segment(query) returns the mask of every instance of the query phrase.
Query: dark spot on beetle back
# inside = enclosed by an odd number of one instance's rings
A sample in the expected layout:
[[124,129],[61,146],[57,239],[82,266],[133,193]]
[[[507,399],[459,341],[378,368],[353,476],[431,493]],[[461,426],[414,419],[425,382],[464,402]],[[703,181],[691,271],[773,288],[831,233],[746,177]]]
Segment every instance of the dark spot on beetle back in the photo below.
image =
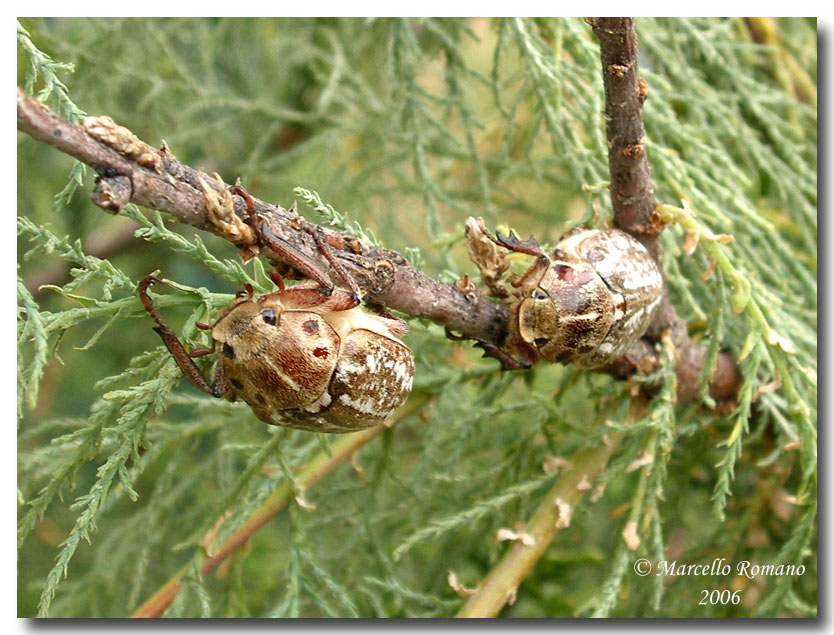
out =
[[304,329],[307,334],[313,335],[319,331],[319,325],[317,321],[312,319],[306,321],[302,324],[302,328]]
[[233,349],[228,343],[224,343],[222,349],[223,354],[228,358],[230,359],[234,359],[235,358],[235,354]]
[[572,268],[565,265],[555,265],[555,271],[557,276],[560,280],[564,280],[568,282],[572,282],[574,275],[574,271]]
[[238,390],[241,390],[243,387],[242,383],[236,379],[231,379],[230,382],[233,387]]
[[313,354],[316,357],[325,359],[327,358],[329,353],[328,353],[327,349],[323,348],[318,348],[314,349]]

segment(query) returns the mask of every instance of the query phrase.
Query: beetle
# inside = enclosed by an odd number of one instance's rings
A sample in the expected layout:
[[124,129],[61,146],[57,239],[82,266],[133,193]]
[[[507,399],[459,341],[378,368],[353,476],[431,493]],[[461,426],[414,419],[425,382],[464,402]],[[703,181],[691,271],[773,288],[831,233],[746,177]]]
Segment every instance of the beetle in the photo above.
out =
[[[148,286],[162,281],[150,274],[139,285],[139,296],[146,310],[158,325],[155,329],[186,376],[195,387],[213,396],[234,401],[239,398],[249,405],[258,419],[265,423],[320,432],[341,433],[357,431],[380,423],[404,403],[412,387],[414,372],[413,352],[397,337],[407,332],[408,324],[394,317],[367,313],[358,306],[358,297],[338,287],[329,293],[310,281],[301,282],[287,289],[277,271],[270,274],[279,289],[256,298],[250,284],[211,325],[198,324],[199,328],[211,331],[212,348],[196,349],[189,354],[176,335],[157,313],[147,293]],[[220,352],[213,382],[209,382],[196,365],[192,358],[214,353],[218,348]]]
[[[221,313],[213,325],[196,324],[211,333],[212,346],[188,353],[172,329],[158,315],[147,293],[148,286],[162,281],[150,274],[137,287],[142,304],[158,325],[155,329],[187,378],[201,391],[233,401],[239,398],[246,402],[264,423],[321,432],[340,433],[356,431],[381,423],[405,401],[413,385],[414,361],[412,352],[398,337],[408,332],[408,324],[390,314],[368,313],[359,307],[361,299],[358,285],[336,260],[314,226],[297,217],[299,227],[312,236],[318,250],[351,289],[337,288],[317,264],[276,237],[268,220],[256,213],[254,202],[245,189],[236,185],[227,190],[243,198],[249,213],[248,221],[260,245],[267,246],[303,276],[303,281],[288,289],[277,270],[269,273],[278,290],[255,298],[251,285],[237,295],[231,306]],[[192,360],[220,349],[214,380],[210,382]]]
[[539,358],[552,362],[569,362],[584,368],[597,368],[614,361],[645,333],[661,302],[663,291],[663,277],[656,263],[644,246],[629,234],[617,229],[590,230],[575,228],[564,235],[550,254],[546,253],[532,236],[526,241],[519,240],[512,232],[508,238],[498,233],[493,237],[486,232],[481,221],[471,219],[467,224],[467,235],[470,242],[486,238],[511,251],[535,256],[536,260],[513,284],[517,290],[512,297],[508,344],[519,352],[520,361],[493,347],[481,345],[492,355],[501,360],[505,368],[528,368]]

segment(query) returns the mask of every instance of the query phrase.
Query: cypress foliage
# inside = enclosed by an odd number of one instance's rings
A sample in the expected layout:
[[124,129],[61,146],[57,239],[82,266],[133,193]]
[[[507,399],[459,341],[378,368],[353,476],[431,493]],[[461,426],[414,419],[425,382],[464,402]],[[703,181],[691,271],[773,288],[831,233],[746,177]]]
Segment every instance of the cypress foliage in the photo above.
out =
[[[265,426],[243,405],[214,400],[191,389],[153,332],[134,290],[138,280],[155,269],[177,284],[154,297],[188,347],[207,345],[195,322],[208,322],[246,282],[263,292],[271,285],[261,262],[242,266],[232,245],[130,206],[121,214],[137,224],[137,241],[99,259],[84,244],[92,233],[111,234],[130,220],[105,216],[87,200],[92,171],[20,134],[18,146],[18,615],[62,617],[124,617],[179,571],[183,585],[165,616],[451,617],[462,609],[464,588],[478,586],[509,548],[495,536],[549,510],[567,460],[601,459],[583,495],[500,616],[715,617],[816,616],[816,405],[817,329],[816,21],[752,19],[637,19],[642,74],[650,89],[645,107],[646,147],[663,219],[664,263],[673,304],[708,352],[700,403],[675,404],[674,349],[661,343],[660,390],[649,401],[638,396],[637,383],[554,364],[508,374],[467,346],[447,340],[440,326],[413,319],[407,341],[418,361],[414,392],[395,425],[357,441]],[[611,217],[598,43],[581,19],[541,19],[27,19],[18,26],[18,84],[71,120],[104,113],[156,146],[164,139],[182,162],[242,183],[258,197],[288,206],[297,197],[300,211],[311,219],[400,251],[431,276],[450,282],[475,272],[463,245],[463,222],[469,214],[551,244],[572,225],[607,226]],[[264,509],[284,509],[212,575],[199,575],[204,557]],[[736,402],[715,405],[705,387],[720,350],[738,358],[742,381]],[[716,575],[637,576],[633,565],[638,559],[704,565],[724,557],[732,571]],[[740,564],[801,566],[805,573],[744,577],[735,567]],[[740,601],[700,603],[703,589],[738,593]]]

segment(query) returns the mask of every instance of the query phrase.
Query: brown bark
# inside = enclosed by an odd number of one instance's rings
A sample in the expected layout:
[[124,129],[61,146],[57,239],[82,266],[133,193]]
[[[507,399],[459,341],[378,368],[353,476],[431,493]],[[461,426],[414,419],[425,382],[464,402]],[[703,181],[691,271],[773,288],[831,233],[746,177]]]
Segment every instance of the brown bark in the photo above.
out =
[[[138,164],[88,135],[82,128],[59,117],[38,101],[26,96],[18,89],[17,109],[19,130],[64,152],[93,167],[101,176],[92,200],[112,213],[124,205],[128,196],[124,178],[130,179],[129,202],[167,213],[179,221],[210,232],[220,233],[210,221],[196,170],[181,163],[166,149],[159,150],[161,171]],[[462,334],[499,344],[507,328],[508,312],[506,307],[489,301],[480,290],[474,289],[462,294],[455,287],[437,282],[416,269],[399,252],[374,247],[321,226],[321,232],[346,271],[354,277],[366,300],[417,317],[429,319]],[[254,199],[256,211],[270,219],[270,227],[276,235],[305,257],[328,269],[328,264],[320,255],[311,236],[292,221],[296,215],[285,208]],[[243,200],[236,197],[235,211],[243,219],[247,214]],[[213,179],[203,178],[207,184],[218,190],[218,185]],[[263,250],[264,255],[275,257],[269,250]]]
[[659,262],[657,239],[660,230],[655,213],[656,203],[650,177],[648,160],[644,145],[645,134],[642,113],[642,107],[647,95],[647,85],[638,75],[637,41],[632,18],[586,18],[599,40],[606,105],[605,111],[606,131],[609,150],[610,192],[617,226],[638,238]]
[[[648,159],[644,144],[643,106],[648,94],[648,85],[638,74],[638,58],[637,39],[632,18],[626,17],[585,18],[599,40],[606,108],[606,131],[609,149],[610,191],[616,226],[633,235],[649,250],[663,272],[663,263],[659,235],[662,230],[651,180]],[[699,397],[699,380],[705,349],[689,337],[687,326],[670,302],[667,292],[645,337],[656,342],[664,332],[669,331],[678,352],[678,397],[680,401],[692,401]],[[732,398],[738,389],[740,378],[734,359],[730,355],[720,354],[710,387],[711,396],[719,400]],[[646,358],[633,349],[627,356],[640,361]]]

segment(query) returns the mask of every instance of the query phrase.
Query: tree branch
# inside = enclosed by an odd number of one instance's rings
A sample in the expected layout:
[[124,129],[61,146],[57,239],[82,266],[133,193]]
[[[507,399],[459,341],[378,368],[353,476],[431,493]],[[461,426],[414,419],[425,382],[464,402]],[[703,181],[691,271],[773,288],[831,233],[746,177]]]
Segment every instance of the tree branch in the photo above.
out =
[[[127,201],[167,213],[183,223],[221,235],[210,219],[197,171],[181,163],[165,148],[155,151],[160,160],[158,171],[125,156],[90,136],[79,126],[70,123],[55,114],[40,102],[26,96],[18,88],[17,107],[19,130],[64,152],[93,167],[100,175],[92,200],[108,211],[117,212]],[[435,281],[416,269],[399,252],[374,247],[354,238],[349,238],[322,226],[321,232],[346,271],[353,276],[367,300],[413,316],[432,320],[460,333],[499,344],[506,332],[509,314],[507,308],[488,300],[480,290],[470,288],[465,295],[452,286]],[[320,256],[312,237],[294,222],[295,213],[278,206],[253,198],[256,212],[269,219],[270,228],[277,237],[309,259],[328,269],[335,281],[339,279]],[[242,218],[247,216],[244,200],[235,196],[235,213]],[[218,191],[227,186],[205,178],[206,184]],[[274,253],[265,248],[262,253],[271,259],[277,259]]]
[[509,548],[499,562],[492,567],[489,573],[479,585],[476,593],[471,596],[456,616],[460,618],[495,617],[507,603],[513,604],[518,588],[544,553],[558,531],[569,526],[571,514],[590,490],[590,485],[604,470],[608,460],[619,442],[619,436],[605,444],[578,450],[571,459],[571,466],[545,495],[522,531],[532,539],[529,543],[517,542]]
[[[89,135],[84,129],[61,118],[40,102],[17,91],[17,129],[93,167],[100,174],[91,199],[105,211],[116,213],[129,202],[167,213],[182,223],[229,238],[212,223],[201,181],[219,193],[228,186],[211,178],[202,179],[199,172],[179,162],[166,147],[156,149],[136,140],[147,152],[141,156],[123,154]],[[438,323],[455,332],[500,346],[506,337],[509,321],[509,308],[491,301],[480,290],[469,284],[461,291],[455,286],[441,283],[420,272],[397,251],[375,247],[353,237],[347,237],[326,227],[317,227],[339,263],[355,280],[367,301]],[[676,342],[689,342],[694,348],[680,347],[682,361],[679,370],[679,395],[682,400],[693,400],[699,396],[699,368],[705,350],[689,341],[685,325],[665,298],[660,311],[648,336],[655,341],[666,328],[674,328]],[[301,228],[293,211],[253,198],[256,211],[268,221],[273,234],[307,259],[317,262],[337,281],[338,276],[320,255],[312,237]],[[650,367],[655,357],[652,343],[641,339],[619,363],[603,370],[619,377],[627,377],[637,368]],[[720,362],[712,393],[716,399],[731,397],[736,391],[737,375],[731,359]],[[242,219],[247,216],[244,200],[234,197],[235,213]],[[281,258],[266,247],[260,252],[273,261]],[[642,131],[642,115],[638,112],[639,127]],[[654,202],[650,184],[647,190]]]
[[[638,58],[637,39],[632,18],[625,17],[585,18],[599,41],[606,106],[606,132],[609,148],[610,192],[616,226],[633,235],[647,248],[663,271],[662,251],[658,236],[663,229],[651,181],[648,159],[644,148],[644,131],[642,108],[648,94],[647,84],[638,74]],[[676,369],[678,377],[678,399],[682,402],[696,400],[700,394],[699,383],[706,349],[690,338],[686,324],[669,300],[667,287],[660,308],[645,336],[655,342],[668,329],[678,352],[679,360]],[[735,397],[741,379],[733,357],[722,353],[718,358],[710,386],[710,395],[719,400]],[[628,355],[643,359],[631,350]]]
[[660,263],[657,240],[661,228],[658,215],[655,211],[657,205],[650,178],[648,161],[644,145],[645,134],[641,107],[647,96],[647,84],[638,76],[637,41],[632,18],[586,18],[599,40],[604,83],[606,132],[609,150],[610,191],[616,226],[638,238]]

